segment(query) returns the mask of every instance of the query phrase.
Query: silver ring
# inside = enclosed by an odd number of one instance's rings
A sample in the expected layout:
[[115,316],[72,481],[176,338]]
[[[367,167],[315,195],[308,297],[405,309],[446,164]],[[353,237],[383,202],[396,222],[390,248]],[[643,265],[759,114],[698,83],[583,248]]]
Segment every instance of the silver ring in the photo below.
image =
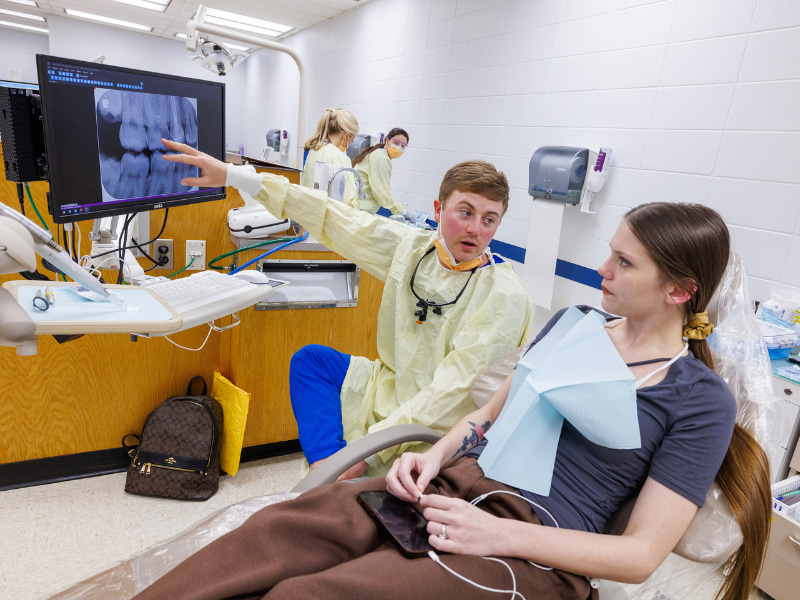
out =
[[444,540],[448,539],[448,537],[446,533],[446,527],[443,523],[442,528],[442,529],[439,535],[438,536],[439,538]]

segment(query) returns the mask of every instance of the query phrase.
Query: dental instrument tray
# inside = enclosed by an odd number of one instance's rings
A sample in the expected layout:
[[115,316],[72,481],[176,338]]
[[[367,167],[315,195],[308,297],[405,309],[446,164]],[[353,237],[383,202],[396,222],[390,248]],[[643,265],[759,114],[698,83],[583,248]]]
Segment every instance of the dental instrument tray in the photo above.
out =
[[[182,316],[149,289],[120,285],[106,285],[106,289],[122,294],[130,310],[122,310],[110,302],[93,302],[75,294],[68,288],[80,288],[79,284],[72,282],[25,280],[4,282],[3,287],[8,290],[36,325],[35,335],[110,333],[138,333],[164,335],[180,330],[183,326]],[[45,311],[35,309],[33,303],[36,293],[48,287],[53,291],[54,301]]]

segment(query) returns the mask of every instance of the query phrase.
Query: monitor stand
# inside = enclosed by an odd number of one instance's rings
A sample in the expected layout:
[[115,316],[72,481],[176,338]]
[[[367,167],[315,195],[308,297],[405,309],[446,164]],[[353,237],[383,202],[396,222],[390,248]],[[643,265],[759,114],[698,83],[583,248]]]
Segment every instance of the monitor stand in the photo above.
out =
[[[92,230],[88,236],[92,242],[91,251],[91,256],[95,256],[117,249],[124,224],[129,215],[119,215],[94,220]],[[144,271],[132,251],[127,248],[124,252],[124,259],[123,276],[126,282],[132,284],[140,277],[144,277]],[[116,252],[111,254],[106,254],[98,259],[97,263],[93,265],[98,268],[112,270],[120,270],[119,254]],[[141,215],[137,215],[129,225],[128,236],[129,241],[133,238],[139,239],[140,228],[139,224]],[[141,214],[147,217],[147,212]]]

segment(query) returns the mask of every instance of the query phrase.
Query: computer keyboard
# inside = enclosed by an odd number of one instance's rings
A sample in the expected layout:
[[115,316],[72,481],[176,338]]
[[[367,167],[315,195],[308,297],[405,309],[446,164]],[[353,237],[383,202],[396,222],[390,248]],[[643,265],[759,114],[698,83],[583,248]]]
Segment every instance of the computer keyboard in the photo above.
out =
[[147,286],[180,314],[186,313],[250,291],[258,287],[260,287],[236,277],[209,270],[196,273],[188,277],[160,282]]

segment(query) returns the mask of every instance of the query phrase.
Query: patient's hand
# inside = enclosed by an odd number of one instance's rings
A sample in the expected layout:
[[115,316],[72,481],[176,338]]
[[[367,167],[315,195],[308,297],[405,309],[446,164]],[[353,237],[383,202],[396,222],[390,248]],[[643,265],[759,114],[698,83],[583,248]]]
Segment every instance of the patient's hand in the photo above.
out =
[[441,463],[434,455],[434,451],[430,450],[423,454],[411,452],[406,452],[396,459],[386,477],[386,483],[387,491],[400,499],[410,502],[415,502],[419,500],[423,492],[432,479],[438,474]]
[[[430,535],[429,542],[436,550],[457,554],[464,554],[482,556],[498,556],[507,555],[503,542],[504,536],[512,535],[511,531],[505,533],[504,528],[513,521],[509,519],[502,519],[478,508],[461,499],[432,494],[424,496],[420,503],[423,515],[428,521],[427,530]],[[446,529],[446,538],[439,537],[444,525]]]

